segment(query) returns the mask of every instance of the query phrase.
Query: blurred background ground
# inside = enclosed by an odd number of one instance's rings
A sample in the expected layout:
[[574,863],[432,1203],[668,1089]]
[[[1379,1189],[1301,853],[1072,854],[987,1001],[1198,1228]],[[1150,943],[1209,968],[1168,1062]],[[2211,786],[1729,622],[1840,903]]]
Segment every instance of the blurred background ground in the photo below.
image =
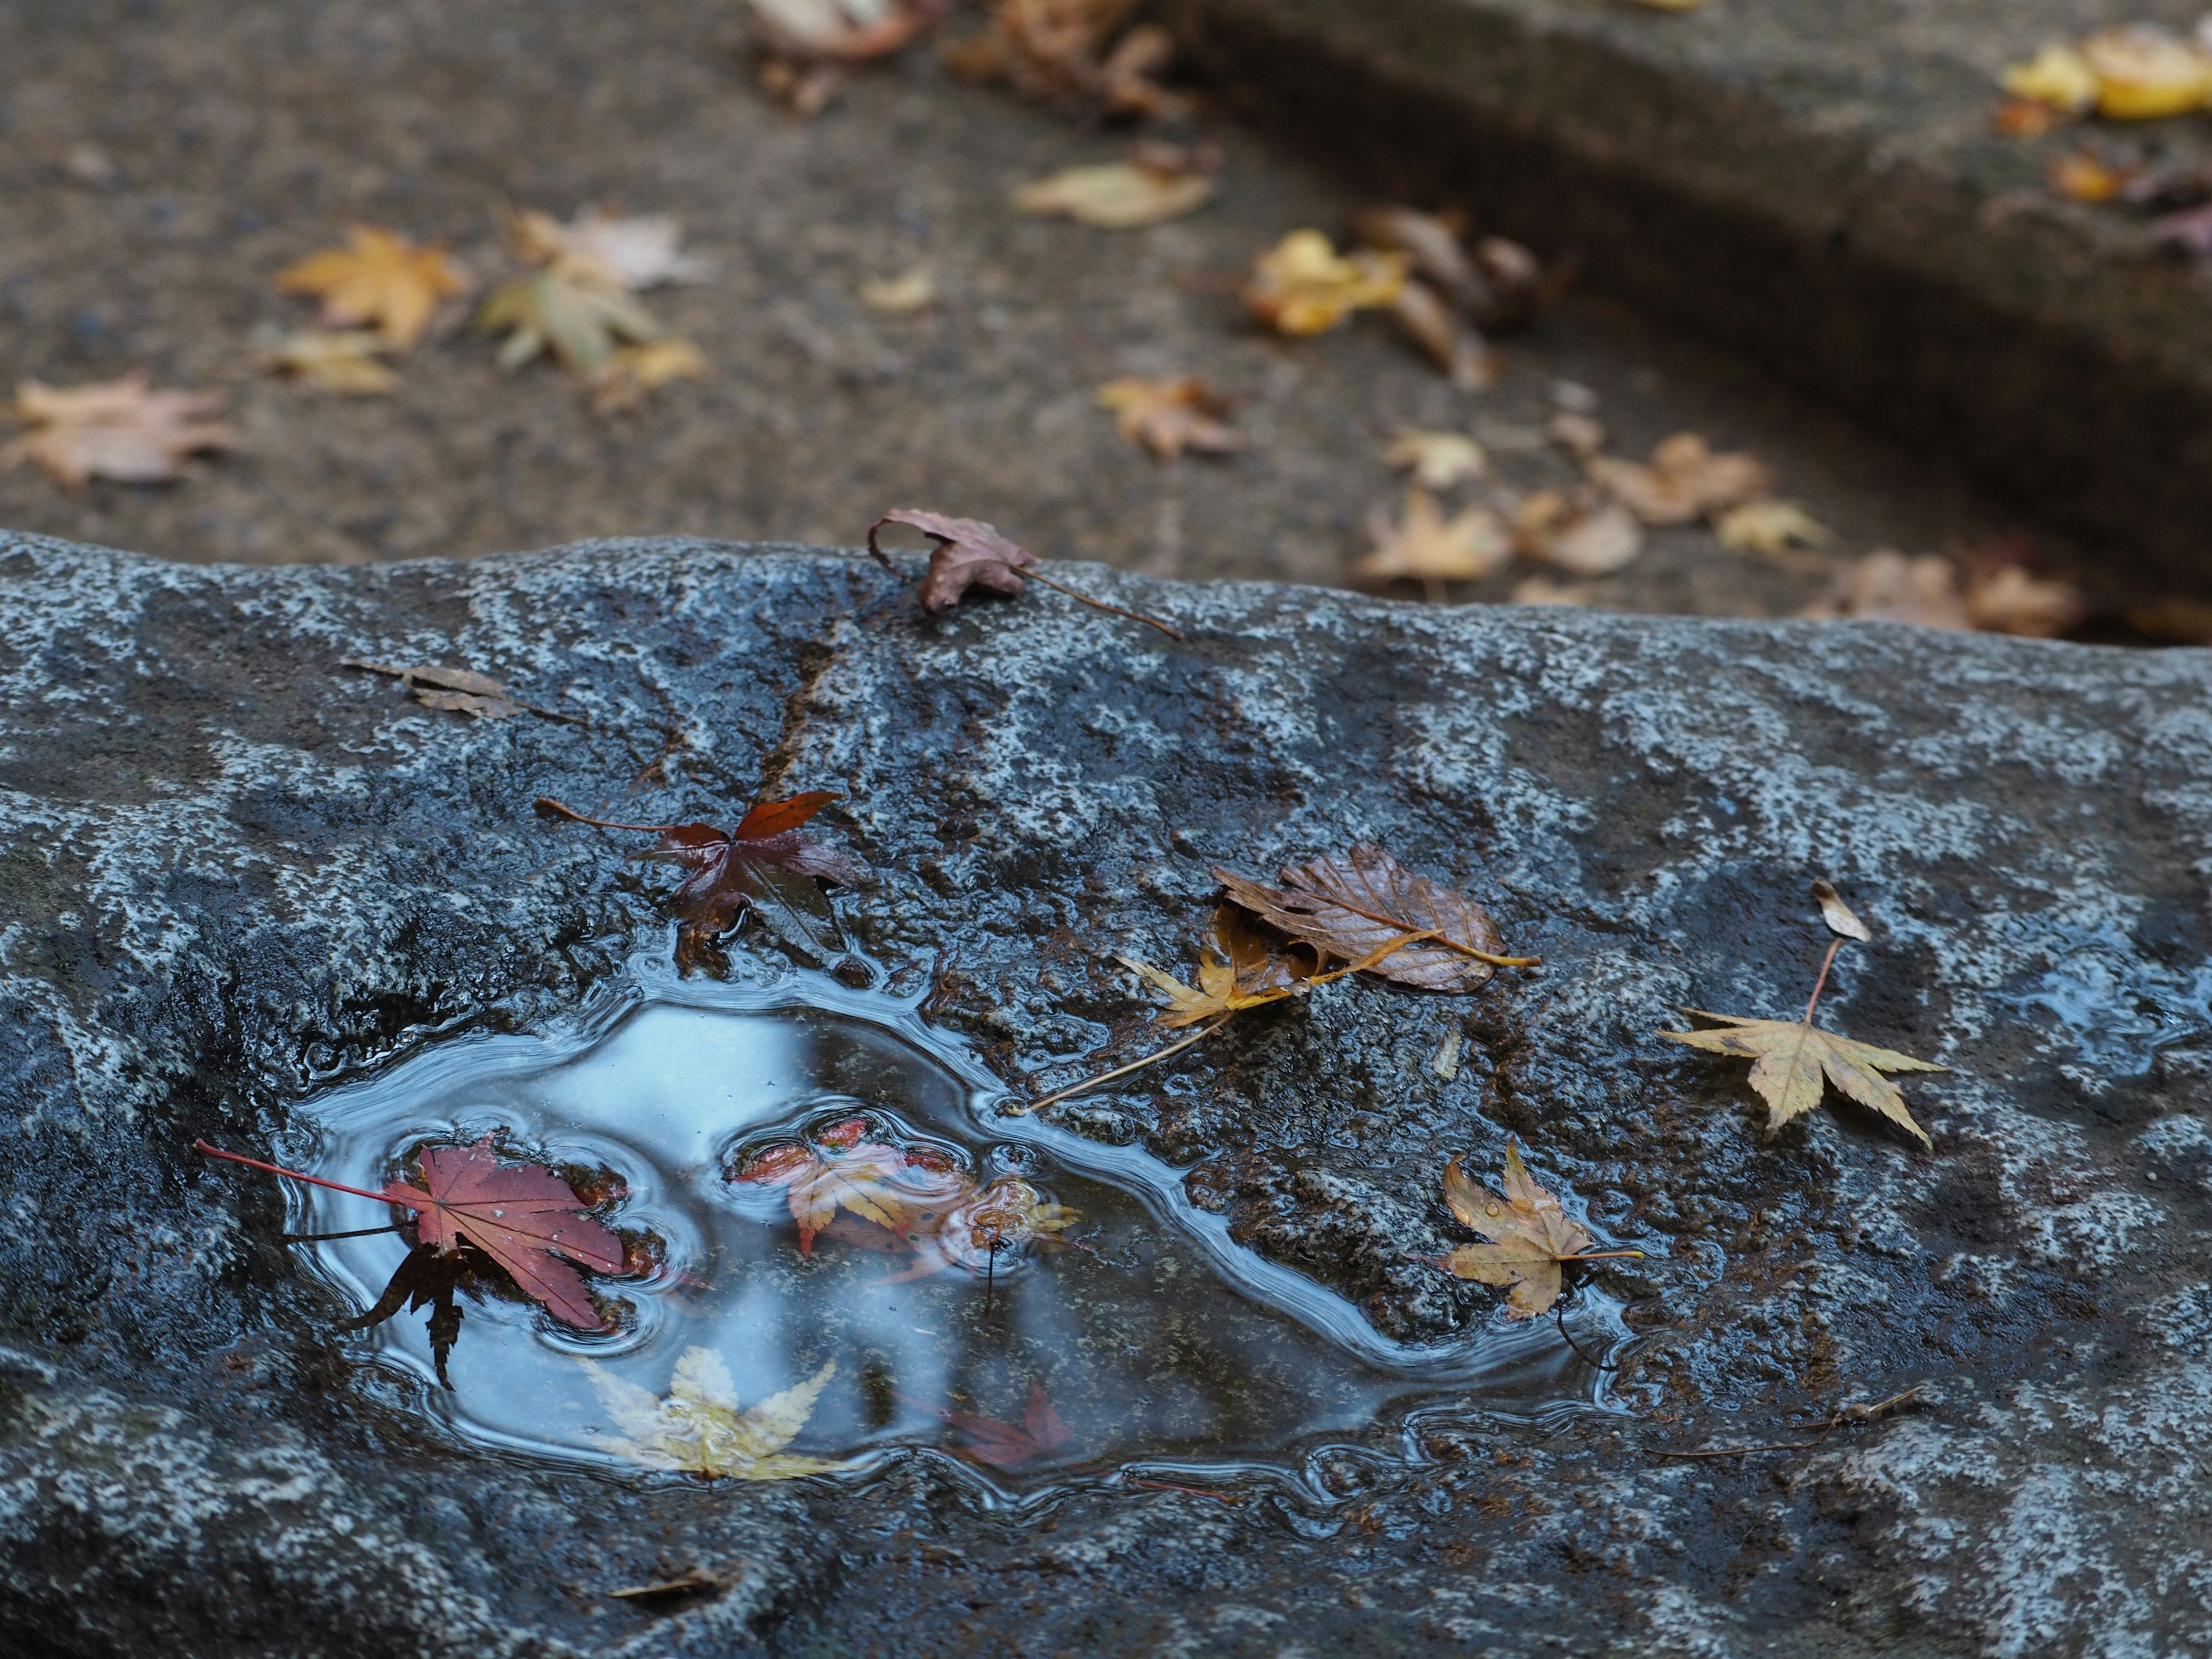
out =
[[[1756,454],[1838,541],[1784,563],[1724,550],[1704,527],[1653,530],[1637,564],[1584,590],[1594,601],[1636,610],[1789,615],[1826,589],[1835,566],[1878,546],[1966,555],[2002,545],[2049,568],[2080,567],[2083,554],[1945,473],[1750,372],[1572,293],[1534,331],[1500,341],[1503,375],[1486,392],[1458,392],[1375,316],[1298,343],[1258,332],[1232,292],[1256,252],[1302,225],[1340,232],[1363,198],[1347,183],[1213,116],[1195,128],[1225,154],[1217,199],[1194,217],[1128,233],[1016,216],[1009,191],[1054,168],[1126,155],[1132,135],[955,80],[927,46],[851,79],[823,114],[799,120],[757,88],[734,0],[345,0],[245,9],[222,0],[0,0],[0,381],[87,382],[146,366],[160,384],[222,390],[245,447],[190,464],[182,483],[64,489],[27,465],[0,474],[0,524],[193,561],[367,561],[528,548],[593,536],[650,532],[852,544],[885,508],[912,505],[988,519],[1046,556],[1094,558],[1165,574],[1346,583],[1374,512],[1401,498],[1382,452],[1398,427],[1460,428],[1487,441],[1499,480],[1517,490],[1570,484],[1576,470],[1540,434],[1562,400],[1593,411],[1627,456],[1681,428]],[[583,205],[677,215],[714,277],[653,295],[655,312],[704,353],[706,376],[665,388],[639,414],[603,416],[550,364],[506,374],[465,323],[416,352],[390,398],[343,398],[266,375],[252,360],[258,325],[306,325],[312,303],[276,293],[273,273],[364,222],[446,241],[483,282],[511,273],[490,211],[498,200],[567,216]],[[1093,395],[1111,377],[1197,373],[1237,397],[1250,451],[1163,466],[1127,444]],[[872,313],[859,289],[920,264],[930,267],[941,299],[911,316]],[[1505,599],[1533,572],[1523,565],[1451,597]]]

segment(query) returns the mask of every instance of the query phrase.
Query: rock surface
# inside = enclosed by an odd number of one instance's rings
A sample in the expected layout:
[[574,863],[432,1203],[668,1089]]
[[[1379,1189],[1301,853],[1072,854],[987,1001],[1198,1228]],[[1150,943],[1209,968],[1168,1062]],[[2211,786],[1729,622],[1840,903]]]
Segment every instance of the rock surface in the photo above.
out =
[[[193,568],[27,538],[0,538],[0,801],[6,907],[0,941],[0,1629],[19,1654],[348,1655],[1108,1652],[2179,1653],[2212,1644],[2212,1139],[2205,1120],[2212,659],[1849,628],[1393,606],[1308,589],[1170,586],[1076,566],[1071,579],[1179,622],[1182,645],[1042,592],[925,622],[891,577],[849,555],[675,542],[595,544],[533,556],[355,569]],[[1394,1335],[1437,1338],[1489,1317],[1493,1297],[1412,1260],[1458,1237],[1433,1194],[1448,1155],[1493,1169],[1509,1133],[1613,1237],[1652,1254],[1606,1282],[1635,1301],[1614,1413],[1315,1447],[1301,1486],[1080,1493],[1025,1520],[959,1506],[920,1464],[857,1496],[813,1482],[729,1491],[589,1474],[453,1445],[348,1368],[330,1298],[287,1255],[277,1197],[189,1155],[195,1134],[263,1146],[315,1091],[461,1029],[523,1028],[558,1015],[668,929],[606,842],[535,817],[533,795],[718,817],[756,793],[820,787],[848,798],[827,824],[881,879],[838,902],[853,939],[900,984],[939,975],[933,1009],[1007,1077],[1136,1030],[1142,1013],[1097,950],[1186,963],[1220,860],[1257,874],[1363,835],[1483,899],[1543,970],[1456,1000],[1359,982],[1237,1027],[1196,1061],[1090,1103],[1084,1122],[1174,1160],[1247,1245],[1338,1286]],[[1953,1066],[1910,1088],[1932,1156],[1835,1100],[1770,1141],[1741,1069],[1654,1040],[1676,1006],[1790,1013],[1826,945],[1804,889],[1820,873],[1838,881],[1876,935],[1841,958],[1826,1008],[1838,1028]],[[343,657],[469,664],[591,722],[471,721],[336,665]],[[1650,1450],[1810,1438],[1796,1425],[1923,1382],[1925,1402],[1794,1452],[1685,1462]],[[696,1565],[727,1588],[653,1611],[605,1595]],[[1454,1028],[1470,1040],[1455,1080],[1426,1063]]]

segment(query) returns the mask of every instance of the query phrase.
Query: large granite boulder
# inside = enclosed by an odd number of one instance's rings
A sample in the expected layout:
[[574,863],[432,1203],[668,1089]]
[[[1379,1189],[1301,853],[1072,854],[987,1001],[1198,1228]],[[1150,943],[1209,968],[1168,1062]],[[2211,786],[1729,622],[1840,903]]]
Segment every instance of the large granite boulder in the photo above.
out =
[[[374,568],[211,568],[0,537],[0,1632],[21,1655],[1103,1652],[2181,1653],[2212,1645],[2212,1146],[2205,1116],[2212,660],[1912,631],[1395,605],[1295,587],[1170,586],[1087,568],[1071,577],[1181,624],[1182,644],[1043,592],[924,620],[900,581],[852,555],[661,541]],[[1442,1342],[1489,1319],[1497,1297],[1419,1261],[1461,1238],[1437,1197],[1446,1157],[1492,1169],[1509,1133],[1647,1261],[1606,1274],[1633,1331],[1601,1408],[1527,1422],[1475,1407],[1448,1431],[1303,1448],[1296,1481],[1224,1479],[1228,1496],[1093,1486],[1020,1512],[959,1503],[918,1459],[869,1486],[686,1485],[469,1448],[359,1382],[329,1290],[301,1270],[274,1185],[193,1157],[195,1135],[264,1147],[319,1090],[459,1033],[555,1020],[669,929],[608,841],[535,816],[537,794],[721,817],[757,793],[819,787],[846,794],[831,829],[878,877],[838,901],[851,939],[1003,1076],[1134,1033],[1142,1012],[1097,951],[1186,963],[1221,860],[1257,875],[1363,836],[1480,897],[1544,969],[1454,1000],[1360,981],[1231,1030],[1190,1063],[1081,1105],[1070,1123],[1171,1164],[1244,1247],[1334,1287],[1392,1339]],[[1954,1068],[1909,1085],[1933,1153],[1836,1099],[1769,1140],[1743,1069],[1654,1039],[1680,1004],[1764,1015],[1801,1007],[1827,939],[1805,896],[1816,875],[1836,879],[1877,932],[1840,957],[1825,1008],[1838,1028]],[[589,724],[437,712],[344,658],[471,665]],[[1814,1438],[1797,1425],[1923,1383],[1917,1401],[1796,1451],[1685,1461],[1654,1451]],[[638,1606],[605,1591],[698,1565],[720,1591]],[[1431,1063],[1452,1030],[1468,1039],[1455,1079]]]

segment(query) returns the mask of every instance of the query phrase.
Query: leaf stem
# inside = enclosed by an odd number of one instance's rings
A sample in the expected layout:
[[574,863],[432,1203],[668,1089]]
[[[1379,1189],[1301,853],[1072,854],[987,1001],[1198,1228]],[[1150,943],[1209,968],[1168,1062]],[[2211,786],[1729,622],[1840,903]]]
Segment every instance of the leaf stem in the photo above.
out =
[[1031,567],[1020,569],[1018,574],[1043,584],[1096,609],[1146,624],[1179,641],[1185,638],[1181,631],[1166,623],[1146,614],[1125,609],[1087,595],[1066,586]]
[[658,834],[668,832],[682,826],[672,824],[647,825],[605,820],[583,814],[549,797],[538,795],[532,803],[537,810],[595,827]]
[[1093,1077],[1034,1102],[1006,1109],[1006,1115],[1026,1115],[1152,1065],[1191,1046],[1218,1030],[1232,1016],[1225,1012],[1203,1029],[1192,1035],[1144,1057]]
[[[1429,928],[1407,935],[1412,939],[1428,939],[1473,958],[1498,967],[1530,967],[1542,965],[1541,957],[1508,957],[1487,952],[1454,939],[1439,928]],[[1328,902],[1367,920],[1391,926],[1403,926],[1401,919],[1364,909],[1333,895],[1324,895]],[[1400,944],[1392,944],[1383,954],[1400,949]]]
[[279,1176],[343,1192],[388,1203],[398,1203],[410,1209],[417,1208],[388,1192],[374,1192],[315,1176],[215,1147],[201,1138],[194,1141],[194,1149],[205,1155],[240,1164]]
[[1833,963],[1841,946],[1844,941],[1841,936],[1832,940],[1808,1005],[1802,1023],[1810,1026]]
[[1595,1358],[1581,1348],[1565,1326],[1564,1319],[1565,1297],[1554,1301],[1555,1320],[1563,1340],[1574,1353],[1586,1364],[1601,1371],[1612,1371],[1619,1369],[1617,1364],[1607,1364]]

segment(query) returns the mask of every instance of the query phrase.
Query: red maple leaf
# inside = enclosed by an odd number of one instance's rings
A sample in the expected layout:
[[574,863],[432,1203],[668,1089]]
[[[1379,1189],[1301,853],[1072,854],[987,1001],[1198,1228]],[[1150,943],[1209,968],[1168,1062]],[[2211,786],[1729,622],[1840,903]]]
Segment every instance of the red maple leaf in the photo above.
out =
[[706,823],[647,825],[597,819],[545,796],[536,799],[538,810],[596,827],[655,834],[659,843],[640,857],[677,865],[687,872],[667,902],[680,923],[677,954],[679,966],[688,969],[740,919],[757,895],[756,884],[764,871],[779,870],[851,886],[866,878],[867,871],[858,862],[795,833],[828,804],[840,799],[834,792],[811,791],[781,800],[757,803],[732,831],[724,832]]
[[1032,1382],[1022,1424],[1017,1425],[969,1413],[941,1410],[935,1413],[963,1435],[967,1443],[956,1449],[958,1455],[1001,1469],[1014,1469],[1060,1449],[1073,1436],[1040,1385]]
[[471,1146],[427,1149],[421,1156],[422,1188],[393,1182],[374,1193],[217,1149],[203,1139],[195,1141],[196,1151],[319,1186],[403,1206],[418,1213],[420,1243],[451,1255],[465,1242],[476,1246],[507,1272],[520,1289],[565,1323],[587,1331],[605,1328],[605,1322],[592,1302],[585,1281],[564,1256],[601,1273],[619,1273],[626,1265],[622,1239],[586,1212],[576,1194],[551,1170],[536,1164],[503,1164],[495,1158],[489,1136]]

